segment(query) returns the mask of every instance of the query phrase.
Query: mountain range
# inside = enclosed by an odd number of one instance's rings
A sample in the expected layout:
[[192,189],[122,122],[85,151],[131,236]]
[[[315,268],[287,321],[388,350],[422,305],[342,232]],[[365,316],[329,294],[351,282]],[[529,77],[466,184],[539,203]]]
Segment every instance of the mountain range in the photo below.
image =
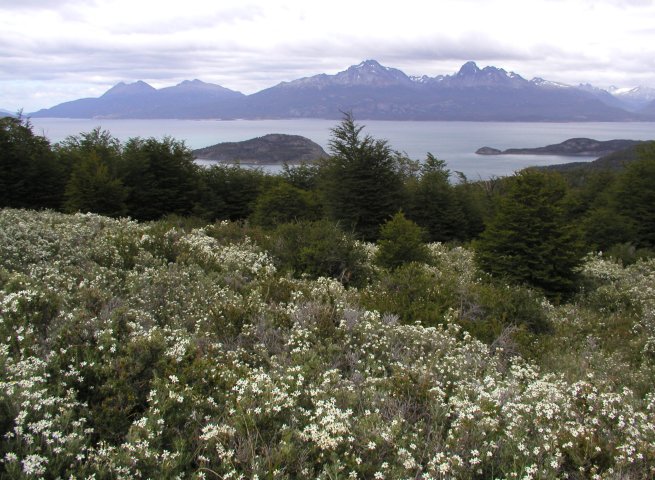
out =
[[400,70],[382,65],[374,60],[367,60],[334,75],[322,74],[282,83],[249,95],[198,80],[185,81],[175,86],[157,89],[142,81],[128,84],[119,83],[97,98],[87,98],[66,102],[28,115],[32,117],[108,118],[246,119],[311,118],[338,119],[348,110],[358,119],[402,120],[523,121],[626,121],[655,120],[655,90],[642,87],[636,89],[608,91],[588,85],[571,86],[538,78],[528,80],[515,73],[491,66],[480,68],[473,62],[466,62],[456,74],[435,76],[409,76]]

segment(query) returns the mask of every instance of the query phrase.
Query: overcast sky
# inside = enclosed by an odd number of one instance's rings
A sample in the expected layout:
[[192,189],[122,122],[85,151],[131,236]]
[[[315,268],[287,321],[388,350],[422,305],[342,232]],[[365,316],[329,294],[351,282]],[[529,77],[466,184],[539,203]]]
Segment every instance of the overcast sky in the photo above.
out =
[[655,87],[655,3],[651,0],[410,0],[388,2],[381,0],[215,0],[0,0],[0,108],[30,112],[76,98],[98,96],[119,81],[143,80],[158,88],[196,78],[249,94],[277,83],[320,73],[333,74],[366,59],[375,59],[384,65],[398,68],[410,75],[452,74],[467,60],[475,60],[481,68],[489,64],[519,73],[527,79],[537,76],[570,84],[591,83],[600,87],[645,85]]

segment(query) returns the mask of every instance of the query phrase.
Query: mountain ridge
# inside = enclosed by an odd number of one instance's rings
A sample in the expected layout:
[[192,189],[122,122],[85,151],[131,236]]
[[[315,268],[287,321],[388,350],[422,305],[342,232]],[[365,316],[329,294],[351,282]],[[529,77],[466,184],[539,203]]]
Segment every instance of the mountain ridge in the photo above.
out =
[[619,101],[613,103],[592,87],[580,88],[538,78],[527,80],[517,73],[491,66],[480,68],[472,61],[467,62],[453,75],[424,76],[411,77],[398,69],[381,65],[377,60],[367,60],[332,75],[324,73],[277,84],[249,95],[217,85],[195,80],[186,80],[174,86],[156,89],[145,82],[119,83],[99,97],[74,100],[29,114],[36,117],[109,118],[170,118],[191,119],[214,118],[223,119],[340,118],[343,111],[351,111],[356,118],[389,120],[561,121],[613,121],[646,120],[651,113],[628,112]]

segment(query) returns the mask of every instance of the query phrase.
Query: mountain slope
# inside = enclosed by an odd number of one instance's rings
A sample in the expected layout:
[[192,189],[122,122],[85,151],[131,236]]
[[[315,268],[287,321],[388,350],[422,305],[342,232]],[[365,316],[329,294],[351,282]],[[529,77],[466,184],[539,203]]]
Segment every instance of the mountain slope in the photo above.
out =
[[220,86],[195,80],[183,82],[175,86],[164,88],[158,90],[144,82],[140,81],[131,84],[119,83],[97,98],[86,98],[63,103],[49,109],[44,109],[30,115],[34,117],[102,118],[211,118],[227,104],[244,97],[242,93],[230,90]]
[[575,162],[536,167],[538,168],[553,171],[566,172],[579,169],[592,170],[610,170],[619,171],[625,168],[627,164],[640,159],[640,145],[647,142],[639,142],[639,143],[628,147],[602,156],[590,162]]
[[343,111],[350,111],[358,118],[394,120],[408,119],[415,120],[562,121],[613,120],[627,120],[635,117],[620,109],[604,104],[588,92],[539,79],[528,81],[517,74],[493,67],[478,68],[474,62],[467,62],[455,75],[432,77],[409,77],[398,70],[385,67],[370,59],[335,75],[319,75],[277,85],[247,97],[245,115],[272,118],[302,117],[339,118]]
[[655,119],[655,100],[654,100],[649,103],[642,109],[639,112],[639,113],[648,117],[651,119]]
[[626,109],[633,111],[638,111],[644,108],[651,102],[655,101],[655,88],[641,86],[631,88],[611,88],[610,92],[612,96],[620,100]]

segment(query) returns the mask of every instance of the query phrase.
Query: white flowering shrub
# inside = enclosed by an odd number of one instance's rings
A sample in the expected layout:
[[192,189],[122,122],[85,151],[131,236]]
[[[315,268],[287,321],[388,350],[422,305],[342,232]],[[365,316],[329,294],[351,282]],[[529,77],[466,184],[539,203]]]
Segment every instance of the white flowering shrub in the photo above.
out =
[[[390,277],[370,266],[378,278],[359,290],[331,278],[290,277],[276,270],[270,255],[254,241],[223,224],[188,232],[160,223],[145,224],[96,216],[1,210],[0,221],[0,478],[208,478],[513,479],[638,479],[655,477],[655,262],[640,262],[625,268],[594,255],[582,267],[585,290],[569,303],[554,306],[533,292],[492,284],[476,271],[470,250],[432,244],[430,262],[401,269]],[[532,314],[548,320],[552,329],[532,334],[509,356],[502,342],[482,342],[471,335],[488,322],[525,323]],[[375,247],[361,244],[371,262]],[[394,310],[401,304],[411,310],[411,317]],[[217,240],[219,233],[229,230],[230,236]]]

